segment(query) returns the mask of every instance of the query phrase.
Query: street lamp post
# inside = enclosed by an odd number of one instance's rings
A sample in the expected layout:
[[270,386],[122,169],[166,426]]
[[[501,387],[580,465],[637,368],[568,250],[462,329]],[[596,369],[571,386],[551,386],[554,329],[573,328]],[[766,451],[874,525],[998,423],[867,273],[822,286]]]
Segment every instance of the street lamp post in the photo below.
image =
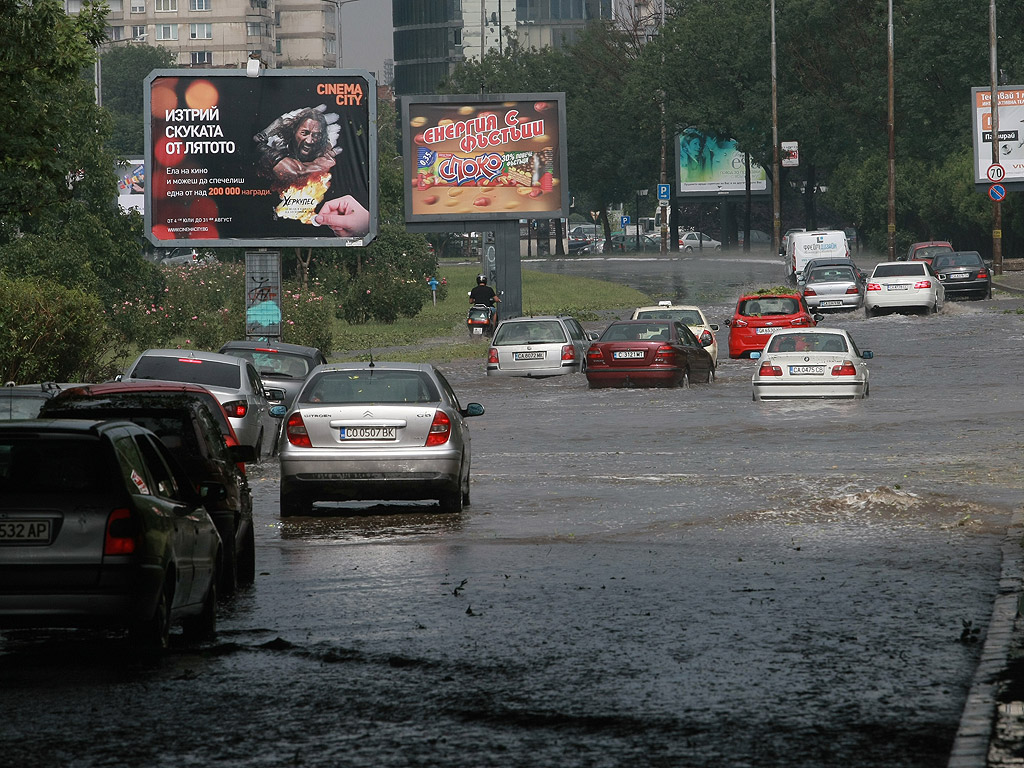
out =
[[341,32],[341,7],[346,4],[359,1],[357,0],[323,0],[335,6],[335,44],[336,48],[335,63],[336,68],[341,69],[343,64]]
[[773,227],[772,240],[774,252],[778,253],[781,248],[781,206],[780,195],[781,191],[778,128],[777,85],[776,60],[775,5],[775,0],[771,0],[771,83],[772,117],[773,167]]

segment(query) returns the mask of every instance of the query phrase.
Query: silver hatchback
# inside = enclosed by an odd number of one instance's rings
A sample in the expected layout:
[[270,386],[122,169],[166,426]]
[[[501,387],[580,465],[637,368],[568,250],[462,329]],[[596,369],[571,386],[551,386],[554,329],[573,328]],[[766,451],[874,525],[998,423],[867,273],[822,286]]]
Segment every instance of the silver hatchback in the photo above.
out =
[[495,332],[489,349],[486,373],[490,376],[544,377],[586,371],[586,351],[597,335],[586,332],[576,320],[569,316],[535,316],[512,318],[501,322]]
[[373,362],[324,365],[313,370],[287,416],[279,452],[281,469],[280,508],[281,517],[309,514],[316,501],[439,499],[442,511],[459,512],[469,503],[471,441],[465,418],[484,414],[484,407],[474,402],[463,408],[450,384],[432,365]]

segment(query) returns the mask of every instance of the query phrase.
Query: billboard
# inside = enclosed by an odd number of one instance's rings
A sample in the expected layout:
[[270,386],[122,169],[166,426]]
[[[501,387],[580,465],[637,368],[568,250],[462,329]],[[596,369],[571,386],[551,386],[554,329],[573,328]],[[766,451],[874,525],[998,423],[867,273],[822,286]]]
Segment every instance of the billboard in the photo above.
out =
[[[733,139],[722,139],[690,127],[676,136],[677,197],[713,197],[746,195],[746,181],[745,156]],[[759,165],[750,161],[751,195],[770,195],[766,171]]]
[[[1005,173],[999,181],[1007,185],[1013,184],[1016,189],[1024,180],[1024,86],[1007,86],[997,88],[999,134],[998,139],[998,164],[1002,166]],[[973,141],[974,155],[974,184],[989,186],[988,167],[993,164],[991,93],[991,88],[972,88]]]
[[259,76],[247,76],[246,70],[199,70],[154,70],[145,81],[146,122],[145,153],[147,170],[145,219],[147,236],[156,245],[340,247],[366,245],[377,235],[376,84],[370,73],[350,70],[259,70]]
[[123,159],[117,164],[116,171],[118,179],[118,202],[121,209],[127,211],[134,209],[144,211],[146,177],[144,159],[137,157]]
[[429,222],[567,217],[569,205],[568,192],[564,93],[536,93],[410,97],[402,101],[403,151],[406,167],[405,206],[407,222]]

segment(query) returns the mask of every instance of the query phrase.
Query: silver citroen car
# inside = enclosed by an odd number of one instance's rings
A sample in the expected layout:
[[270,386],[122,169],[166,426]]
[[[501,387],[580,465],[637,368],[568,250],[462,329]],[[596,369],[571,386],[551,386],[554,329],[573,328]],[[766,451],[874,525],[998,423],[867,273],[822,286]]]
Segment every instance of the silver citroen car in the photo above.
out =
[[313,370],[286,416],[279,451],[281,471],[280,516],[309,515],[316,501],[437,499],[443,511],[459,513],[469,503],[471,451],[470,434],[464,419],[485,413],[482,405],[470,402],[464,409],[446,378],[430,364],[372,363],[323,364]]

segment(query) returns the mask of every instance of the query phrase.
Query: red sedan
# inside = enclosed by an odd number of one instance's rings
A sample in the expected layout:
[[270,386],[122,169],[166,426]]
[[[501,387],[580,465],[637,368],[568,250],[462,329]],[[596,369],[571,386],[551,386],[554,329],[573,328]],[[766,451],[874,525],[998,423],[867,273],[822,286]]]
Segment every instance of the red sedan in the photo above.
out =
[[688,386],[690,381],[709,383],[715,378],[715,367],[710,353],[686,326],[679,322],[667,320],[627,320],[612,323],[588,350],[586,374],[590,388],[609,387],[663,387]]
[[749,357],[751,352],[761,351],[774,332],[786,328],[813,327],[824,316],[811,314],[801,294],[756,294],[744,295],[739,299],[733,318],[725,322],[730,327],[729,340],[730,359]]

